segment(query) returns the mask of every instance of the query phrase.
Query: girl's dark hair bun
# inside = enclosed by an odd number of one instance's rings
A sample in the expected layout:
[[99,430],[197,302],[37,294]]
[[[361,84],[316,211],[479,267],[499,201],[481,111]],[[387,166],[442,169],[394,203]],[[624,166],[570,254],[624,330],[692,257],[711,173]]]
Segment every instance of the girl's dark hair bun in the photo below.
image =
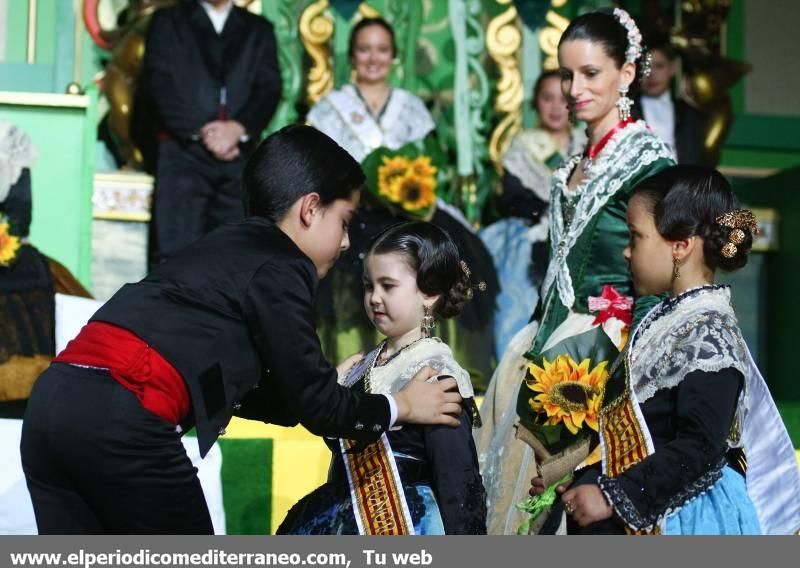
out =
[[369,250],[370,254],[400,253],[406,256],[410,265],[417,274],[417,286],[424,293],[431,296],[441,295],[433,310],[436,317],[440,319],[446,319],[454,317],[461,313],[465,304],[472,299],[475,289],[485,289],[485,284],[481,282],[474,286],[471,281],[471,273],[465,262],[461,258],[457,247],[447,232],[434,224],[420,221],[403,223],[391,226],[386,229],[375,238]]
[[646,199],[653,214],[658,232],[665,240],[676,241],[696,235],[702,237],[705,263],[712,270],[734,271],[745,266],[757,229],[754,216],[751,211],[741,209],[730,185],[725,177],[717,171],[706,167],[686,165],[677,165],[665,169],[642,181],[634,189],[632,195],[640,195]]

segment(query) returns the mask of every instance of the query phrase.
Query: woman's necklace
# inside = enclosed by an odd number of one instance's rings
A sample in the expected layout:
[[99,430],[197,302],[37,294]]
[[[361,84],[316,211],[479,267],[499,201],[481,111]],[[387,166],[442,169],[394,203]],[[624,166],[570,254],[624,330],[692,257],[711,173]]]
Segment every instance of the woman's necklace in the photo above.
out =
[[583,171],[585,175],[591,175],[594,164],[595,157],[601,152],[615,134],[623,129],[634,121],[630,118],[619,121],[608,133],[604,135],[598,143],[593,145],[589,143],[583,158]]
[[390,86],[383,100],[369,100],[364,94],[356,83],[353,83],[357,95],[373,118],[379,123],[385,112],[393,92]]
[[364,377],[365,392],[372,393],[371,372],[376,367],[382,367],[388,364],[398,356],[405,350],[416,344],[423,339],[426,339],[424,337],[420,337],[399,349],[385,359],[381,359],[381,355],[384,351],[387,345],[387,341],[385,339],[381,344],[377,353]]

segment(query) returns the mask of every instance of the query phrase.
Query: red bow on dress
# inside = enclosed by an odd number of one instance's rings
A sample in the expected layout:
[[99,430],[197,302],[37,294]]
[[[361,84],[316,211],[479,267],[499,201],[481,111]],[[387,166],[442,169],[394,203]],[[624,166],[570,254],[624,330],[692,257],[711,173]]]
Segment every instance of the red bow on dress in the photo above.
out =
[[604,285],[602,292],[600,297],[589,297],[588,303],[588,307],[591,312],[598,312],[592,325],[600,325],[612,318],[616,318],[628,325],[632,323],[632,316],[633,298],[629,296],[622,296],[612,285]]

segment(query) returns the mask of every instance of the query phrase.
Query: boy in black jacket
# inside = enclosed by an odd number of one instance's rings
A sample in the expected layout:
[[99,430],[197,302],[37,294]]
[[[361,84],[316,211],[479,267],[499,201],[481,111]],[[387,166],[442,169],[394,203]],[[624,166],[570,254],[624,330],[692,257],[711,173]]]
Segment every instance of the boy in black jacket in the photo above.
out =
[[233,414],[288,426],[300,423],[320,435],[372,441],[395,422],[458,425],[461,397],[448,391],[456,386],[453,378],[426,384],[436,371],[424,368],[406,390],[391,396],[358,393],[337,385],[337,372],[322,355],[313,324],[312,305],[318,278],[324,276],[349,244],[346,227],[356,207],[364,177],[359,165],[327,136],[308,126],[288,126],[264,141],[247,164],[243,180],[248,218],[223,226],[161,266],[139,283],[126,285],[102,307],[35,384],[25,416],[21,446],[23,463],[40,533],[212,533],[212,526],[198,477],[180,442],[180,432],[195,426],[203,455],[223,432]]

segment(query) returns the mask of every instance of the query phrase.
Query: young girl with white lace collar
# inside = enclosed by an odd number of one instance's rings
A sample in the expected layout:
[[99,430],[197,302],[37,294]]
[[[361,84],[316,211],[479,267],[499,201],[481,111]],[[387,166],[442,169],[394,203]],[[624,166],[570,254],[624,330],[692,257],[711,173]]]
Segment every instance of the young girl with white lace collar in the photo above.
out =
[[766,385],[750,356],[731,305],[729,287],[714,284],[716,270],[732,271],[745,266],[757,225],[752,212],[740,208],[728,182],[715,170],[690,166],[674,166],[647,179],[635,188],[626,211],[631,239],[623,254],[629,263],[636,292],[641,295],[669,294],[644,317],[632,336],[622,372],[608,380],[601,416],[602,475],[582,478],[561,496],[571,532],[653,532],[666,534],[793,534],[800,528],[800,479],[793,447]]
[[340,366],[340,384],[373,393],[392,394],[404,388],[419,369],[428,366],[455,378],[464,401],[458,428],[410,427],[390,431],[377,442],[364,447],[341,439],[329,444],[334,452],[328,482],[301,500],[291,510],[278,531],[283,534],[486,534],[485,494],[478,466],[471,428],[480,424],[469,374],[455,361],[450,347],[432,335],[436,319],[454,318],[473,294],[469,268],[460,258],[456,245],[445,231],[430,223],[414,222],[392,226],[377,236],[364,260],[364,307],[374,326],[386,339],[347,371],[347,361]]

